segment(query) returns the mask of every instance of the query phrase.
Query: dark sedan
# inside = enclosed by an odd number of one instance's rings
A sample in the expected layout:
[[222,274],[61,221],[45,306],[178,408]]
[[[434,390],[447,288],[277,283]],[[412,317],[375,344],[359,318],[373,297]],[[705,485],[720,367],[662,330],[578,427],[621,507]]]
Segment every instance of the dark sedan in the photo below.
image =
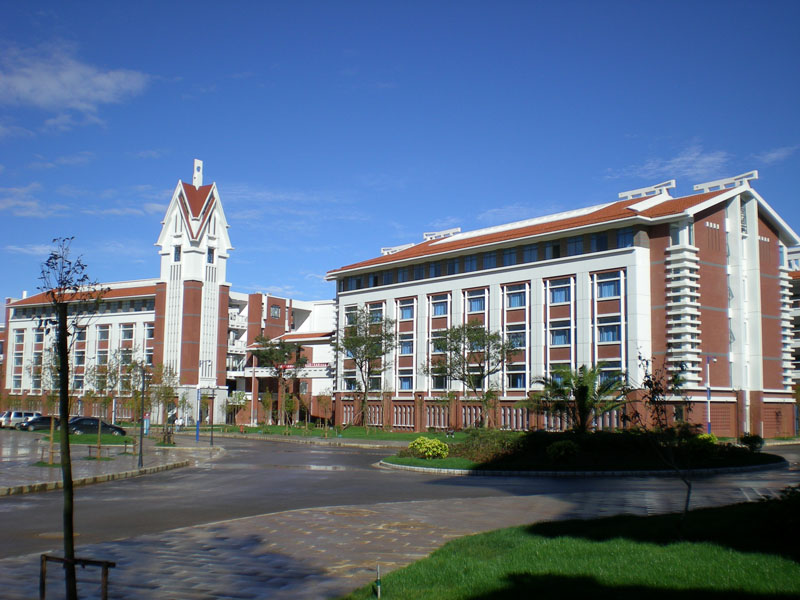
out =
[[[88,434],[97,433],[98,429],[98,418],[94,417],[74,417],[69,422],[69,429],[71,434]],[[123,428],[101,421],[101,433],[122,436],[126,433]]]
[[32,418],[27,421],[18,424],[14,427],[19,430],[35,431],[36,430],[50,430],[51,426],[51,420],[55,422],[54,427],[57,431],[59,428],[59,417],[56,415],[47,415],[43,416],[39,416]]

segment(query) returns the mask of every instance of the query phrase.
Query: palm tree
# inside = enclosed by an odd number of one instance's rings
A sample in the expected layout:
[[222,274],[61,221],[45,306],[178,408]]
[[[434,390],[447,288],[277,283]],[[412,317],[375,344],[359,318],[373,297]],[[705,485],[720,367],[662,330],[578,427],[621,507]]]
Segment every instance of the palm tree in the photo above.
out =
[[618,408],[626,403],[624,384],[621,373],[610,373],[602,370],[602,363],[593,367],[581,366],[577,371],[565,366],[558,366],[553,369],[550,375],[536,378],[534,382],[543,386],[542,391],[534,391],[529,394],[529,404],[536,411],[559,411],[567,414],[574,430],[579,433],[586,433],[593,418]]

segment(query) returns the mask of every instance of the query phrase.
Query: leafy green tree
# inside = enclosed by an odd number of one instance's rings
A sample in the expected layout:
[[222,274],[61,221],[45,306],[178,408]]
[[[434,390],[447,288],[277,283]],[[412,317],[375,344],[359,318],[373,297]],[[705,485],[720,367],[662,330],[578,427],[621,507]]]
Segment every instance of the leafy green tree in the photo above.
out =
[[41,289],[47,297],[55,315],[55,319],[47,322],[56,327],[56,343],[58,362],[58,377],[60,424],[60,446],[63,489],[63,509],[62,514],[64,549],[65,594],[68,600],[77,600],[77,586],[75,569],[74,530],[74,499],[68,426],[70,398],[69,371],[69,343],[70,329],[75,329],[81,316],[94,313],[104,292],[88,275],[81,257],[71,258],[71,244],[74,238],[57,238],[53,240],[55,246],[41,267],[40,277]]
[[579,433],[587,433],[593,419],[627,404],[623,379],[620,373],[603,374],[602,364],[593,367],[581,366],[576,371],[566,366],[558,366],[553,369],[550,375],[536,378],[534,382],[543,386],[543,390],[530,392],[527,404],[537,412],[555,411],[565,413],[568,417],[574,430]]
[[354,425],[364,424],[367,433],[369,430],[369,421],[367,417],[369,396],[371,392],[381,393],[380,386],[373,385],[374,380],[387,368],[386,357],[396,346],[395,321],[372,312],[366,305],[345,314],[345,323],[337,339],[333,345],[335,351],[344,355],[345,361],[352,360],[355,368],[356,376],[355,387],[352,391],[355,400]]
[[[257,347],[250,352],[256,357],[259,367],[271,369],[274,376],[277,381],[278,395],[278,414],[281,424],[287,423],[285,402],[291,392],[292,383],[297,379],[299,372],[307,363],[307,358],[301,355],[301,345],[281,340],[271,340],[262,336],[258,336],[255,341]],[[270,400],[270,409],[267,414],[271,414],[271,397]]]
[[492,382],[492,376],[502,371],[517,349],[513,342],[504,338],[499,332],[491,331],[478,321],[472,321],[466,324],[453,326],[444,331],[442,335],[434,340],[434,349],[445,356],[434,356],[429,364],[423,366],[423,371],[430,376],[441,377],[460,382],[470,393],[470,397],[481,403],[483,414],[482,423],[484,427],[492,426],[499,392]]

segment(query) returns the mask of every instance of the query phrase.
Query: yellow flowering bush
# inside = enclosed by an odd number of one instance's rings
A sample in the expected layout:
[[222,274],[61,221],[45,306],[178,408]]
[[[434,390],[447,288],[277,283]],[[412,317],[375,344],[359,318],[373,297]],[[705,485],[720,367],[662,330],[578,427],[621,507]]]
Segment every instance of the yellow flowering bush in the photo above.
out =
[[424,437],[419,437],[409,444],[408,448],[412,455],[418,458],[430,459],[439,458],[446,458],[449,453],[449,447],[446,443],[436,439]]

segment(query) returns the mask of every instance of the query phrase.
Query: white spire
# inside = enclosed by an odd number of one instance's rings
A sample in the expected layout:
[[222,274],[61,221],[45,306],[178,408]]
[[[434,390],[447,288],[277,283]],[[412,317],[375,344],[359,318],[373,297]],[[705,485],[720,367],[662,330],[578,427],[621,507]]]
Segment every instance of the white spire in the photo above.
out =
[[200,188],[203,184],[203,162],[198,159],[194,159],[194,163],[192,183],[196,188]]

